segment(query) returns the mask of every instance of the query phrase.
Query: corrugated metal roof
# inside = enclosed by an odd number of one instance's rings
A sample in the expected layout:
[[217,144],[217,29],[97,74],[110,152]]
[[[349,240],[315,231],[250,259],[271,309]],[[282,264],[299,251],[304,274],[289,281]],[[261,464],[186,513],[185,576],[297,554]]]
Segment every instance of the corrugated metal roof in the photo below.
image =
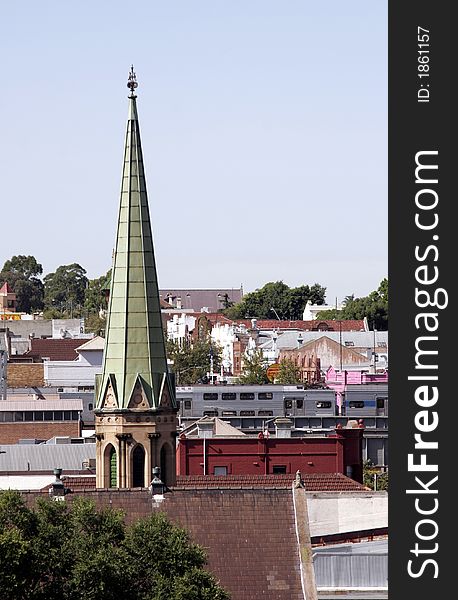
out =
[[40,444],[36,445],[32,444],[0,445],[0,472],[35,471],[45,471],[52,474],[53,468],[61,468],[65,471],[70,470],[70,471],[81,470],[83,461],[89,458],[95,458],[96,454],[96,443],[87,443],[83,444]]
[[[304,344],[310,341],[318,339],[325,336],[339,343],[341,341],[345,346],[345,342],[353,342],[355,346],[350,346],[350,348],[373,348],[374,342],[374,332],[354,332],[342,331],[342,334],[338,331],[301,331],[301,337]],[[297,342],[298,332],[285,332],[279,334],[277,345],[278,349],[297,348],[298,344]],[[388,344],[388,331],[377,331],[375,334],[376,347],[380,347],[380,343]]]
[[81,399],[75,399],[61,400],[57,399],[45,400],[16,399],[14,400],[7,400],[0,403],[0,412],[9,411],[33,411],[72,410],[83,410],[83,404]]
[[13,490],[40,490],[51,483],[55,480],[55,476],[52,474],[50,475],[8,475],[4,476],[0,475],[0,490],[12,489]]

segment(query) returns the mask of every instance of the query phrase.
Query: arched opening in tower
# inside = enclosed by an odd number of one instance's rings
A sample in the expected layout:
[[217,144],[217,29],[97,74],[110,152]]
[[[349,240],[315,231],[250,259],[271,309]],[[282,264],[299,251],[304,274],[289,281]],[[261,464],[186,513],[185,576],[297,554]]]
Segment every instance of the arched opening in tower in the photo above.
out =
[[141,445],[137,445],[133,451],[132,466],[132,487],[145,487],[145,479],[144,475],[145,467],[145,453],[144,449]]

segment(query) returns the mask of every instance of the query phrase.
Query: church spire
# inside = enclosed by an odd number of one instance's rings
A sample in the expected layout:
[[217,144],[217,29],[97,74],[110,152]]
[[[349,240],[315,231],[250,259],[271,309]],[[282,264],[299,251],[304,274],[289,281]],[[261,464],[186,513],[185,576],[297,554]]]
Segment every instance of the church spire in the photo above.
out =
[[160,302],[144,169],[135,91],[138,86],[133,66],[129,74],[127,86],[130,90],[128,116],[116,243],[113,262],[112,279],[107,324],[103,373],[96,406],[101,407],[105,398],[107,385],[111,383],[118,408],[129,408],[136,388],[141,385],[149,408],[157,408],[166,388],[171,402],[175,404],[173,389],[167,370],[167,363],[160,308]]
[[97,465],[96,470],[98,488],[119,487],[145,487],[151,480],[153,467],[160,465],[162,480],[168,485],[173,485],[175,478],[175,439],[177,430],[175,388],[173,376],[168,372],[153,244],[135,93],[138,83],[132,66],[128,79],[129,105],[116,242],[113,258],[112,279],[107,321],[103,371],[97,378],[95,420]]

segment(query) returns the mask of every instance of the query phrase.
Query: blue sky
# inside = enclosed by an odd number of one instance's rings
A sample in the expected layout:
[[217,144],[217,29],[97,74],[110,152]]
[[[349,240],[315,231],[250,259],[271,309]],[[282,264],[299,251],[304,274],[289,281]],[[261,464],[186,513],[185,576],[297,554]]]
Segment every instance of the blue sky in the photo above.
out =
[[0,45],[3,67],[1,170],[2,180],[0,265],[14,254],[33,254],[48,274],[62,264],[79,262],[93,278],[110,268],[116,226],[128,92],[126,84],[130,63],[134,63],[138,78],[138,105],[160,287],[239,287],[250,292],[268,281],[281,280],[291,286],[318,282],[327,288],[330,303],[348,294],[365,295],[377,287],[387,270],[387,1],[199,0],[140,0],[132,4],[110,0],[67,2],[27,0],[2,6],[3,29]]

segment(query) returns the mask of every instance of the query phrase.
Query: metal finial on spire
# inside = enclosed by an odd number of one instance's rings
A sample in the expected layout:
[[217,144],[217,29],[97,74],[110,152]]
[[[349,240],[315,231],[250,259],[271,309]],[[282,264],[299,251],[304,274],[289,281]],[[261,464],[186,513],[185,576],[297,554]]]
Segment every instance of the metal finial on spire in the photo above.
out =
[[136,73],[135,75],[133,64],[129,73],[129,74],[127,86],[131,91],[130,97],[134,97],[134,91],[138,86],[138,84],[136,80]]

